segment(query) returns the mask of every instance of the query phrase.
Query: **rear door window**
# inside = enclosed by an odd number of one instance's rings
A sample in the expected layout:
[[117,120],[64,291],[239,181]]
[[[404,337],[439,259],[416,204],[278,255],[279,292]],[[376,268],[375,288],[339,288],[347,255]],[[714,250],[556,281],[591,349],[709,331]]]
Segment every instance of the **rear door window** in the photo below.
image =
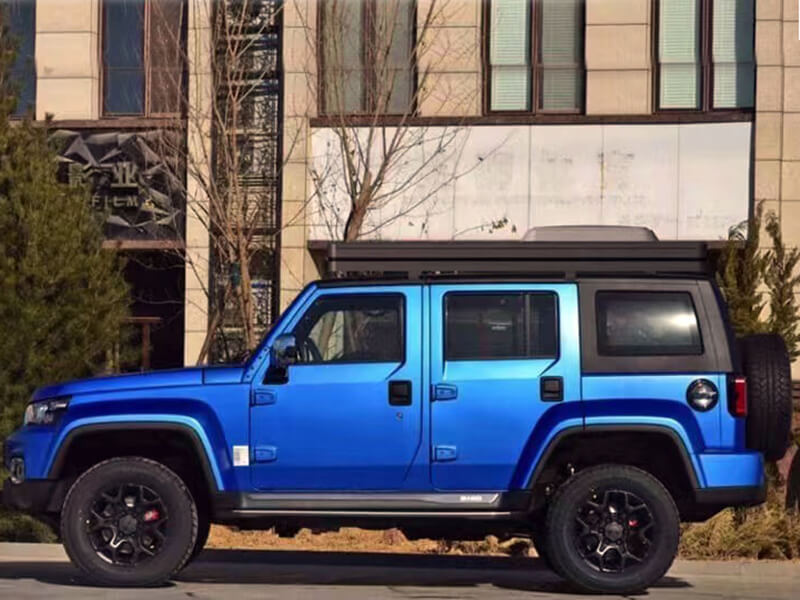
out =
[[469,294],[465,293],[456,293],[445,296],[445,360],[494,360],[556,357],[557,353],[556,296],[550,293]]
[[609,356],[654,356],[703,355],[703,348],[696,310],[690,294],[685,292],[603,291],[598,291],[596,295],[597,333],[598,354]]

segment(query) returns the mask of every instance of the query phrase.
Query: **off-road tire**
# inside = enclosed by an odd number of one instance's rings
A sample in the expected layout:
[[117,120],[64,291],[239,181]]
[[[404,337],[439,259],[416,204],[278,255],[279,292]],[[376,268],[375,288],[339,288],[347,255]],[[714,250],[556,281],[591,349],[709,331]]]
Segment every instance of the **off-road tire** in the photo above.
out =
[[[643,470],[629,466],[613,465],[599,465],[579,472],[566,482],[556,493],[550,505],[546,520],[545,537],[546,553],[554,570],[582,592],[593,593],[626,594],[641,592],[662,578],[672,564],[677,552],[680,535],[680,523],[678,511],[670,494],[658,480]],[[653,541],[642,563],[618,572],[602,572],[589,565],[580,554],[576,538],[578,512],[595,491],[604,489],[624,490],[635,494],[646,503],[654,519]]]
[[[101,585],[119,587],[141,587],[157,585],[168,580],[185,564],[195,547],[198,531],[198,516],[196,506],[188,489],[180,478],[163,464],[141,457],[124,457],[107,460],[96,465],[79,477],[71,487],[66,497],[61,516],[61,535],[66,552],[71,560],[91,582]],[[93,547],[85,529],[90,505],[102,490],[115,484],[133,484],[146,486],[159,494],[168,513],[167,532],[163,547],[158,554],[144,562],[130,566],[115,565],[101,558]]]
[[207,542],[210,532],[211,523],[208,515],[203,513],[203,511],[199,511],[198,518],[198,530],[195,545],[188,559],[182,568],[186,567],[194,561],[202,552]]
[[776,461],[783,457],[789,447],[792,413],[792,390],[790,361],[785,344],[781,337],[775,334],[759,334],[742,338],[739,343],[741,352],[742,366],[747,382],[748,404],[748,415],[746,425],[746,438],[748,448],[762,452],[766,461]]

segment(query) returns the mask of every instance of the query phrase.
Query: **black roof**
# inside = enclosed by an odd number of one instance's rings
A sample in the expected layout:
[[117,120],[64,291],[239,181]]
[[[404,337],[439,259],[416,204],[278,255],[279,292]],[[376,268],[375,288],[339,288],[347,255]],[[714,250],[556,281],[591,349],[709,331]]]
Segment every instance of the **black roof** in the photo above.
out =
[[604,276],[660,276],[705,277],[710,274],[709,247],[703,242],[665,241],[635,242],[572,242],[510,241],[382,241],[336,242],[312,241],[308,247],[327,277],[418,279],[480,277],[547,278],[570,279]]

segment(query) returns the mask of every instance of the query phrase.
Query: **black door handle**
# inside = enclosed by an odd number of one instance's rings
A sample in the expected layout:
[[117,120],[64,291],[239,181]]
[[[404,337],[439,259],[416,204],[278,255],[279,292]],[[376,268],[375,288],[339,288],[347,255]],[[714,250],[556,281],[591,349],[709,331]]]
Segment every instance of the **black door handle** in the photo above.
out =
[[563,400],[563,377],[542,377],[540,380],[540,400],[548,402],[557,402]]
[[412,382],[404,380],[402,381],[389,381],[389,404],[393,406],[407,406],[412,404]]

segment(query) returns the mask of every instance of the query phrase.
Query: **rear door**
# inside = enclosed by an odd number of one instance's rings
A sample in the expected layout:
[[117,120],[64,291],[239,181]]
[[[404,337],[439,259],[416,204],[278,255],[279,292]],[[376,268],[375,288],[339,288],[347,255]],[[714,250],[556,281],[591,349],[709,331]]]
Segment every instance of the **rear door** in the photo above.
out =
[[579,331],[577,285],[564,284],[455,284],[431,286],[431,465],[433,487],[440,490],[509,490],[523,485],[524,473],[517,468],[526,450],[534,440],[536,426],[550,411],[573,412],[577,422],[581,419]]

